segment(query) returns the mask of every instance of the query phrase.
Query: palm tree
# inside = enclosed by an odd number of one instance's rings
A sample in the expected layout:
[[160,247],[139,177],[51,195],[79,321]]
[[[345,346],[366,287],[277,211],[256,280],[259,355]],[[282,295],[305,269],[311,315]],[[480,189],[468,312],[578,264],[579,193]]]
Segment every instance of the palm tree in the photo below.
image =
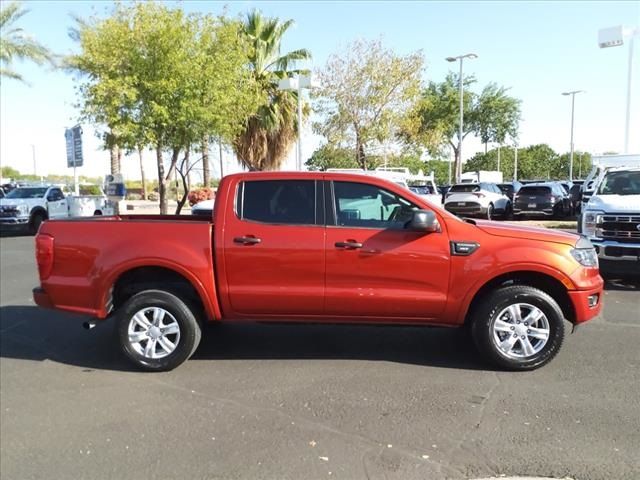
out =
[[0,43],[0,77],[12,78],[26,83],[22,76],[11,68],[11,64],[15,59],[24,60],[30,60],[40,65],[46,62],[52,62],[52,55],[49,50],[27,34],[22,28],[14,24],[29,11],[21,7],[20,2],[13,2],[0,10],[0,30],[1,34]]
[[247,122],[245,129],[233,142],[233,147],[240,162],[251,170],[271,170],[279,168],[286,157],[298,134],[297,117],[297,91],[282,91],[278,89],[278,81],[301,71],[290,69],[297,61],[311,59],[311,53],[305,49],[295,50],[284,55],[280,54],[281,41],[284,34],[293,24],[292,20],[282,22],[276,18],[265,18],[257,11],[248,14],[244,24],[244,32],[253,47],[249,62],[255,78],[266,94],[267,101]]

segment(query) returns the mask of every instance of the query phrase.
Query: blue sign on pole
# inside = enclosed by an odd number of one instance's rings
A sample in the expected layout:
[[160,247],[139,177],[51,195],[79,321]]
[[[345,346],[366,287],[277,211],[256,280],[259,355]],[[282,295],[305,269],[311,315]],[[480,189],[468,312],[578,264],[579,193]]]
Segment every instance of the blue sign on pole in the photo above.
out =
[[69,168],[84,166],[83,165],[82,131],[81,126],[77,125],[72,128],[65,130],[66,149],[67,159],[67,164]]

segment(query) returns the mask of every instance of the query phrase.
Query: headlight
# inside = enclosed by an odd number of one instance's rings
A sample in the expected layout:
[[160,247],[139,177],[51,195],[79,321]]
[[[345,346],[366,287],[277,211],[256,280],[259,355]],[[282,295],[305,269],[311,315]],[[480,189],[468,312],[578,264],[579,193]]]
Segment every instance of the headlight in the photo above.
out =
[[29,206],[24,204],[20,204],[16,206],[17,211],[22,215],[28,215],[29,213]]
[[598,267],[598,257],[596,253],[595,248],[575,248],[570,251],[572,256],[577,262],[586,267]]
[[590,237],[595,237],[596,231],[596,226],[598,222],[598,216],[599,216],[605,213],[601,211],[592,210],[588,210],[584,212],[582,219],[582,232],[585,236]]

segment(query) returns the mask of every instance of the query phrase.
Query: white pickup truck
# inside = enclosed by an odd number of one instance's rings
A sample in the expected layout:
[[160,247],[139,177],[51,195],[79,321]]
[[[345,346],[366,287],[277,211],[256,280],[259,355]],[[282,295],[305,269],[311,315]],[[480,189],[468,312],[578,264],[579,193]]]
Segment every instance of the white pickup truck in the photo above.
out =
[[633,275],[640,278],[640,167],[619,167],[605,169],[588,201],[582,214],[581,222],[582,232],[594,245],[598,253],[601,273],[612,275],[618,274]]
[[19,187],[13,190],[0,200],[0,229],[27,229],[35,234],[42,222],[48,219],[56,219],[81,216],[104,215],[111,215],[115,212],[104,194],[98,195],[65,196],[61,187],[49,185]]

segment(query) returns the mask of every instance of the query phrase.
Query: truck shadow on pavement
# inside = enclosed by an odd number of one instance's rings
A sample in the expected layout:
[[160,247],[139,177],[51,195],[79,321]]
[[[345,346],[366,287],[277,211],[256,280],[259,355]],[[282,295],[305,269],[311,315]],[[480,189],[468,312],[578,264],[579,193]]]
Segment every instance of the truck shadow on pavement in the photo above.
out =
[[[202,342],[190,361],[225,360],[355,360],[384,361],[445,368],[477,370],[491,370],[478,355],[466,333],[458,329],[380,326],[322,325],[293,325],[289,324],[267,325],[250,323],[205,326]],[[44,362],[49,361],[71,365],[87,369],[125,371],[135,371],[122,356],[117,348],[113,322],[108,321],[89,331],[82,328],[82,323],[86,318],[31,306],[2,306],[0,310],[0,357]]]

